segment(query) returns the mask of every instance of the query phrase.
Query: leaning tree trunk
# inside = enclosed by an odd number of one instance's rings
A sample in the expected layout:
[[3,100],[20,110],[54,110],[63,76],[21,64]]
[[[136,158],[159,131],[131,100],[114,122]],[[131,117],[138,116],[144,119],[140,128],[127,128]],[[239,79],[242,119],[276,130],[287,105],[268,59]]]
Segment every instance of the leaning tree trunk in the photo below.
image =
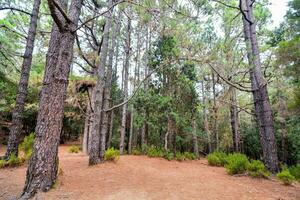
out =
[[22,121],[25,103],[26,98],[28,90],[28,84],[31,66],[32,60],[32,55],[34,47],[34,43],[35,39],[38,20],[39,9],[41,0],[35,0],[34,3],[31,15],[29,28],[27,38],[23,62],[22,64],[21,75],[19,83],[15,107],[12,114],[12,124],[10,130],[6,153],[5,155],[5,159],[9,159],[12,154],[18,155],[18,149],[19,139],[22,129]]
[[255,113],[260,133],[260,138],[263,154],[263,159],[266,166],[271,172],[278,172],[278,165],[277,148],[275,139],[274,130],[273,117],[268,95],[267,86],[267,82],[264,77],[262,73],[261,64],[258,45],[256,32],[255,27],[255,20],[253,14],[253,3],[249,0],[241,0],[241,8],[244,13],[243,18],[244,30],[244,34],[247,47],[247,54],[249,63],[251,67],[250,73],[251,85],[253,92],[254,105]]
[[233,144],[233,148],[235,152],[241,152],[240,141],[240,136],[239,123],[238,112],[236,95],[236,91],[235,89],[231,87],[229,90],[230,90],[230,109],[231,125]]
[[[128,95],[128,82],[130,58],[131,32],[131,20],[132,19],[128,18],[127,32],[125,44],[125,55],[124,74],[124,99],[127,99]],[[127,104],[126,102],[123,106],[122,111],[121,131],[120,140],[120,154],[123,154],[124,152],[125,142],[125,138],[126,120],[127,108]]]
[[[57,14],[58,19],[63,23],[63,30],[58,30],[58,26],[54,23],[53,25],[46,62],[45,72],[39,107],[36,129],[36,138],[34,144],[33,151],[27,171],[25,187],[21,198],[27,198],[34,195],[38,190],[47,191],[52,187],[56,180],[58,165],[58,148],[62,124],[65,98],[70,68],[73,56],[73,46],[75,38],[74,30],[76,29],[82,4],[82,0],[73,0],[70,6],[69,13],[72,23],[65,22],[63,16]],[[62,2],[60,6],[65,9],[67,5],[66,2]],[[49,5],[54,2],[49,1]],[[53,15],[53,10],[50,11]]]
[[[102,147],[102,143],[100,141],[103,137],[104,136],[100,136],[100,132],[101,118],[103,102],[103,95],[105,83],[105,70],[108,51],[109,33],[111,26],[112,9],[110,9],[106,14],[106,22],[104,27],[103,36],[102,41],[103,39],[100,55],[100,62],[99,64],[97,73],[98,79],[94,89],[94,93],[95,97],[93,103],[92,101],[94,111],[92,115],[92,120],[91,118],[92,123],[91,132],[91,145],[89,157],[89,165],[93,165],[97,164],[101,161],[100,158],[100,154],[102,155],[105,150],[101,149],[100,145],[100,143]],[[108,0],[108,5],[109,9],[112,6],[113,2],[112,0]],[[105,142],[104,145],[105,147]]]

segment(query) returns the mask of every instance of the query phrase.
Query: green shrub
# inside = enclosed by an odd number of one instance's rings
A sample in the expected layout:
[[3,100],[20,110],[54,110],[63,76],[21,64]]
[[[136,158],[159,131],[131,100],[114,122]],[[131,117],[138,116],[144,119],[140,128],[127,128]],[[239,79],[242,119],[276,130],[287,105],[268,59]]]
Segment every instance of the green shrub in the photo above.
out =
[[194,153],[188,152],[184,152],[184,156],[186,160],[196,160],[197,158],[197,157]]
[[135,148],[135,149],[132,150],[132,154],[135,155],[141,155],[143,153],[141,151]]
[[298,164],[298,165],[290,167],[289,170],[292,176],[294,176],[297,181],[300,181],[300,164]]
[[149,148],[148,148],[147,144],[142,144],[141,149],[142,153],[145,155],[147,155],[148,151]]
[[232,175],[235,174],[241,174],[245,172],[246,172],[247,167],[249,163],[249,161],[246,155],[238,153],[232,153],[234,154],[229,154],[226,159],[226,161],[225,168],[226,168],[228,173]]
[[284,169],[279,173],[277,174],[277,178],[286,185],[290,185],[295,181],[295,177],[292,175],[288,169]]
[[152,146],[149,147],[147,153],[148,156],[151,157],[164,157],[164,150],[158,148],[152,145]]
[[8,162],[6,162],[9,167],[12,167],[19,166],[22,162],[23,161],[14,154],[11,154],[11,155],[7,161]]
[[80,149],[78,146],[74,145],[72,145],[68,150],[69,153],[79,153]]
[[185,160],[184,154],[180,152],[176,152],[175,157],[175,158],[177,161],[181,161]]
[[7,164],[5,160],[0,160],[0,168],[4,168]]
[[24,158],[25,160],[29,160],[32,154],[33,149],[33,145],[35,137],[35,134],[34,133],[30,133],[29,135],[25,137],[23,141],[19,146],[19,151],[23,151],[24,153]]
[[253,160],[248,164],[247,169],[248,172],[251,177],[262,178],[266,178],[270,176],[270,174],[265,167],[265,166],[261,161],[257,160]]
[[169,160],[169,161],[174,159],[174,153],[170,152],[171,151],[166,151],[164,157],[165,159]]
[[226,154],[222,152],[216,151],[212,153],[207,156],[208,164],[212,166],[223,166],[227,163],[226,158],[227,158],[227,154]]
[[105,152],[105,160],[108,161],[117,161],[119,159],[120,155],[120,154],[119,150],[117,150],[112,147],[112,148],[107,149]]

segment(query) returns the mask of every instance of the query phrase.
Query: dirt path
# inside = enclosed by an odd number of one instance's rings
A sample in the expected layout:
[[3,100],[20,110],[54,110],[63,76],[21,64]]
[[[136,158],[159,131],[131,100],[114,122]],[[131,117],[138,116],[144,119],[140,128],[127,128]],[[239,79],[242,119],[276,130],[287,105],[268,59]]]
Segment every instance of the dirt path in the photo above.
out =
[[[251,200],[255,199],[268,200],[300,200],[300,184],[288,187],[282,185],[276,181],[258,179],[254,179],[247,177],[233,177],[226,174],[224,168],[212,167],[206,165],[206,160],[181,162],[173,161],[167,161],[163,159],[151,158],[143,156],[122,156],[117,163],[107,163],[91,167],[87,165],[88,161],[88,157],[82,154],[71,154],[67,152],[67,147],[63,146],[59,151],[61,173],[57,186],[47,193],[38,195],[37,199],[54,200],[58,199],[87,200],[158,200],[172,199],[173,200],[193,199],[224,200]],[[25,178],[26,166],[17,168],[0,170],[0,199],[10,199],[17,196],[22,190]]]

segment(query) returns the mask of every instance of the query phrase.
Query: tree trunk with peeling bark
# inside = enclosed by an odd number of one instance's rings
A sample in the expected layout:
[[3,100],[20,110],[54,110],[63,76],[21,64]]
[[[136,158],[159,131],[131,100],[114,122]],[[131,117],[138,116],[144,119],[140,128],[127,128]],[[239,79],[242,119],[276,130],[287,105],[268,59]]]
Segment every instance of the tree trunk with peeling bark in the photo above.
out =
[[[57,20],[61,23],[63,30],[58,28],[57,21],[53,24],[48,52],[47,54],[45,72],[39,107],[36,129],[36,138],[34,144],[33,151],[26,174],[26,181],[23,193],[22,198],[27,198],[32,196],[39,190],[44,192],[49,190],[56,181],[58,168],[58,148],[62,126],[64,107],[64,101],[65,101],[71,62],[73,57],[73,48],[75,37],[74,30],[76,29],[82,5],[82,0],[72,0],[68,14],[72,22],[67,22],[62,15],[58,14],[59,11],[50,9],[52,14],[55,12],[57,16]],[[67,10],[67,1],[61,1],[60,6],[65,10]],[[48,0],[49,7],[52,2]]]
[[18,149],[19,139],[21,134],[22,128],[22,121],[25,103],[26,98],[28,91],[28,84],[30,72],[32,61],[32,55],[34,47],[34,43],[35,39],[38,20],[39,9],[41,1],[39,0],[35,0],[33,6],[27,38],[23,62],[22,64],[20,81],[19,82],[17,96],[16,100],[16,104],[12,114],[12,124],[10,128],[9,138],[7,145],[7,150],[5,155],[5,159],[9,159],[12,154],[18,155]]
[[257,121],[259,127],[260,135],[260,140],[262,148],[263,155],[263,159],[266,166],[270,171],[274,173],[278,171],[278,160],[277,149],[274,132],[273,116],[269,99],[267,88],[267,82],[264,77],[262,72],[261,65],[259,49],[258,45],[255,25],[255,21],[253,13],[253,3],[249,0],[241,0],[240,3],[241,3],[240,8],[241,7],[244,14],[243,16],[244,34],[246,44],[247,48],[247,53],[249,64],[251,68],[250,73],[251,86],[253,91],[254,108]]

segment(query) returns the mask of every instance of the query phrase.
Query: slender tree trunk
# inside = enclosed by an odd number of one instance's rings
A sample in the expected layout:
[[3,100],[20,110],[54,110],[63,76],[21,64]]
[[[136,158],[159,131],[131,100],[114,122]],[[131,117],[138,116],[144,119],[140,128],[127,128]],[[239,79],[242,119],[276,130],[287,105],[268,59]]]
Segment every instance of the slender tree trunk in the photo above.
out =
[[[112,88],[113,70],[113,57],[114,51],[116,44],[116,40],[118,29],[120,28],[117,23],[117,26],[112,26],[111,30],[111,46],[109,52],[109,56],[108,65],[106,73],[106,80],[104,90],[104,95],[103,110],[109,109],[110,105],[111,92]],[[102,122],[100,134],[101,136],[100,156],[100,161],[104,161],[105,148],[106,140],[106,134],[108,133],[109,113],[108,111],[103,111],[102,116]]]
[[[104,144],[105,147],[105,139],[102,138],[106,137],[100,134],[101,117],[103,105],[103,95],[105,83],[105,72],[107,56],[108,52],[109,32],[111,27],[112,19],[112,14],[113,10],[111,8],[106,14],[106,22],[104,28],[103,36],[103,40],[100,55],[100,62],[98,68],[97,74],[98,78],[95,87],[94,92],[95,98],[93,104],[93,109],[94,111],[92,116],[91,139],[91,145],[89,159],[89,165],[93,165],[97,164],[102,161],[104,154],[105,149],[101,148]],[[113,0],[108,0],[108,6],[109,8],[113,5]]]
[[216,146],[215,146],[218,151],[219,149],[219,140],[218,123],[218,109],[216,99],[216,85],[215,74],[216,73],[212,72],[212,80],[213,96],[213,130],[216,140]]
[[[60,21],[63,22],[64,31],[58,31],[57,25],[53,24],[49,48],[47,55],[45,73],[41,95],[36,130],[36,138],[34,144],[33,151],[27,171],[25,187],[21,198],[25,198],[33,196],[37,190],[47,191],[52,187],[56,180],[58,165],[58,148],[62,124],[64,105],[68,83],[68,79],[70,70],[70,66],[73,56],[73,46],[75,38],[75,35],[72,31],[76,29],[82,4],[82,0],[72,0],[69,11],[69,16],[73,23],[64,22],[64,18],[60,15],[58,15]],[[62,2],[60,6],[66,10],[67,5],[66,2]],[[48,0],[48,4],[52,3]]]
[[89,98],[86,111],[85,123],[84,127],[84,131],[82,145],[82,149],[83,153],[88,154],[89,154],[90,136],[90,132],[91,112],[92,114],[91,106],[90,97],[93,89],[92,88],[88,88],[88,94]]
[[[124,74],[124,99],[127,99],[128,95],[128,86],[129,66],[130,58],[131,32],[131,20],[132,19],[128,18],[127,31],[125,49],[125,55]],[[125,137],[126,121],[127,107],[127,103],[123,105],[122,110],[121,132],[120,141],[120,154],[122,154],[124,153],[125,141]]]
[[204,130],[206,133],[208,140],[208,153],[212,152],[211,141],[211,132],[210,132],[208,120],[206,106],[206,96],[205,92],[204,81],[201,82],[202,89],[202,93],[203,97],[202,102],[204,107],[203,108],[203,122]]
[[273,117],[268,95],[267,86],[267,82],[264,77],[262,73],[260,57],[259,53],[259,49],[257,41],[257,37],[255,27],[255,20],[253,14],[253,3],[249,0],[241,0],[240,2],[242,3],[241,7],[246,16],[243,16],[244,32],[245,39],[247,47],[249,63],[251,67],[250,76],[251,81],[251,85],[253,92],[255,115],[259,126],[261,146],[262,146],[264,163],[268,169],[272,172],[278,172],[278,163],[277,148],[275,139],[274,130]]
[[198,159],[199,155],[199,149],[198,144],[197,131],[197,127],[196,118],[197,117],[193,116],[192,121],[192,134],[193,138],[192,136],[193,142],[193,151],[194,153],[197,157]]
[[240,132],[239,127],[238,110],[237,105],[236,92],[235,88],[230,87],[232,88],[228,89],[230,90],[230,103],[231,101],[230,108],[231,126],[233,142],[233,148],[235,152],[241,152],[240,141]]
[[132,105],[131,109],[130,120],[130,129],[129,134],[128,149],[128,153],[131,154],[132,150],[132,143],[133,133],[134,125],[133,127],[134,115],[134,110]]
[[110,148],[111,146],[112,136],[113,132],[113,128],[114,114],[113,110],[111,111],[109,112],[111,112],[110,117],[110,122],[109,133],[107,145],[107,148]]
[[18,149],[19,139],[22,129],[22,121],[25,103],[26,98],[28,90],[28,84],[31,66],[32,60],[32,55],[34,47],[34,43],[35,39],[38,20],[39,9],[40,5],[40,0],[34,0],[34,3],[31,15],[29,28],[27,38],[23,62],[22,64],[21,75],[19,83],[15,107],[12,114],[12,123],[9,136],[6,154],[5,155],[5,159],[7,159],[13,154],[18,155]]

